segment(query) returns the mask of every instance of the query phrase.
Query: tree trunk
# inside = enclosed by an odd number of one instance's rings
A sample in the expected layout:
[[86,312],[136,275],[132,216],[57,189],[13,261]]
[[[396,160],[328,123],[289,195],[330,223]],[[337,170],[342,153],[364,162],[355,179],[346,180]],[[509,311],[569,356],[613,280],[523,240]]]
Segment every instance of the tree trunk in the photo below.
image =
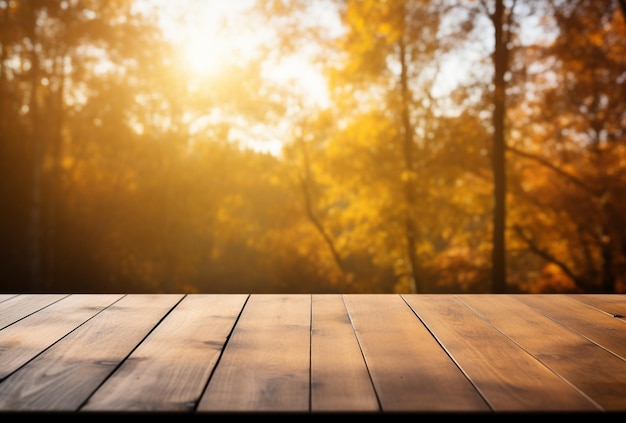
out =
[[57,264],[59,245],[58,235],[59,231],[59,212],[62,195],[62,169],[61,165],[63,153],[62,148],[62,128],[64,120],[64,101],[63,92],[65,84],[64,55],[60,54],[55,60],[54,79],[59,80],[56,89],[49,92],[46,99],[46,110],[45,117],[42,117],[42,123],[45,123],[46,143],[46,152],[50,159],[51,166],[46,178],[44,201],[45,218],[43,228],[45,228],[45,242],[43,250],[43,256],[45,260],[43,267],[43,288],[48,291],[54,288],[57,282],[58,264]]
[[423,293],[423,288],[418,273],[418,261],[416,247],[417,242],[416,237],[416,230],[412,212],[416,207],[416,201],[413,163],[414,149],[413,130],[409,116],[410,98],[408,83],[406,56],[406,48],[404,40],[400,38],[400,56],[401,72],[400,79],[401,89],[402,111],[403,150],[404,164],[404,176],[402,180],[404,185],[405,207],[405,227],[406,245],[410,268],[409,273],[411,293]]
[[626,21],[626,0],[618,0],[622,13],[622,15]]
[[32,149],[31,174],[31,197],[29,231],[29,247],[30,291],[35,292],[42,291],[42,249],[41,244],[42,190],[43,132],[41,125],[41,112],[39,103],[40,85],[39,81],[41,77],[39,57],[35,46],[38,44],[36,29],[37,11],[33,8],[28,25],[28,35],[32,44],[30,78],[31,88],[29,101],[30,129],[30,140]]
[[493,147],[492,160],[494,183],[494,208],[493,231],[492,268],[492,293],[503,293],[507,292],[506,279],[506,247],[505,242],[506,190],[505,151],[506,147],[505,136],[505,108],[506,92],[505,74],[508,64],[507,32],[504,28],[504,7],[503,0],[496,0],[495,12],[492,16],[495,35],[495,45],[493,57],[494,67],[494,78]]

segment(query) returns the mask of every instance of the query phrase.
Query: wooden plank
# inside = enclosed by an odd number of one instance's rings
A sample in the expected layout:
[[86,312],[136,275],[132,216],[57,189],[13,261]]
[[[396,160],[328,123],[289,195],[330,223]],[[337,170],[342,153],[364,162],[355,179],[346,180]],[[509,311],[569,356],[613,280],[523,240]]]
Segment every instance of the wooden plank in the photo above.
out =
[[309,388],[311,295],[287,295],[257,294],[250,297],[198,406],[197,411],[277,411],[300,412],[309,410]]
[[82,410],[117,411],[193,411],[199,399],[237,318],[245,303],[248,295],[202,295],[196,294],[186,296],[167,317],[131,355],[122,365],[88,401]]
[[383,412],[432,411],[489,411],[489,407],[481,396],[406,304],[400,296],[381,294],[352,294],[343,296],[377,392]]
[[626,295],[602,294],[577,294],[572,297],[603,312],[610,314],[613,317],[622,319],[626,319]]
[[0,294],[0,303],[12,298],[16,297],[19,295],[17,294]]
[[520,411],[583,411],[598,410],[597,406],[535,358],[497,330],[452,296],[430,295],[405,295],[404,297],[420,318],[486,398],[495,411],[515,412]]
[[67,297],[3,329],[0,333],[0,379],[6,377],[60,339],[108,306],[123,296],[118,294],[113,295],[75,294]]
[[0,329],[4,328],[9,325],[65,297],[69,294],[23,294],[18,296],[14,296],[6,301],[0,303]]
[[[44,304],[51,294],[0,294],[0,321],[15,321],[0,330],[0,415],[8,416],[10,411],[154,411],[231,411],[322,412],[329,411],[449,411],[454,412],[479,411],[578,411],[567,392],[573,391],[591,406],[584,411],[626,411],[626,361],[620,353],[626,346],[626,320],[614,316],[622,311],[625,296],[612,294],[540,295],[367,295],[251,295],[246,303],[247,295],[184,295],[60,294],[63,298]],[[546,397],[541,404],[550,403],[550,408],[535,406],[537,396]],[[514,408],[502,406],[507,400],[516,403]]]
[[[182,297],[182,295],[146,295],[135,294],[125,296],[113,305],[107,308],[28,363],[18,371],[10,375],[0,386],[0,410],[54,411],[75,411],[114,370],[119,364]],[[109,298],[109,296],[94,295],[93,298]]]
[[626,321],[612,316],[595,308],[585,305],[581,307],[581,302],[573,295],[537,294],[533,295],[523,294],[516,294],[516,298],[573,331],[578,333],[626,360]]
[[379,411],[380,407],[362,354],[341,295],[313,295],[312,300],[311,361],[311,411]]
[[605,410],[614,411],[626,411],[626,362],[612,354],[585,338],[569,330],[510,296],[488,297],[477,295],[459,295],[458,298],[504,333],[524,349],[585,394]]

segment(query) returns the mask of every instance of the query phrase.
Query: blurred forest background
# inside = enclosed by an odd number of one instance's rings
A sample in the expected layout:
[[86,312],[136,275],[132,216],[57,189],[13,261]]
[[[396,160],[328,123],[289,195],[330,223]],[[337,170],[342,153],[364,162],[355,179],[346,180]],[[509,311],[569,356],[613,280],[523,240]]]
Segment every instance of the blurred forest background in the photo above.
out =
[[[0,292],[285,293],[487,293],[626,292],[626,3],[622,0],[275,0],[257,1],[55,0],[0,0]],[[219,14],[224,16],[210,25],[207,17]]]

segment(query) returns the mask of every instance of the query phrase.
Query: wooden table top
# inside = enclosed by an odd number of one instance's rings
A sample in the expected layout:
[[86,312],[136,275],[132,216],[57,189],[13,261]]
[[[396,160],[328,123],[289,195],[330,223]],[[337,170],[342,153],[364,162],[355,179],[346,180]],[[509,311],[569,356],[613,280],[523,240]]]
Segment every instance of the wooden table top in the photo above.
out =
[[313,295],[221,294],[0,294],[0,412],[24,411],[107,412],[170,412],[193,413],[230,412],[412,412],[599,412],[626,411],[626,296],[614,294],[484,295],[317,294]]

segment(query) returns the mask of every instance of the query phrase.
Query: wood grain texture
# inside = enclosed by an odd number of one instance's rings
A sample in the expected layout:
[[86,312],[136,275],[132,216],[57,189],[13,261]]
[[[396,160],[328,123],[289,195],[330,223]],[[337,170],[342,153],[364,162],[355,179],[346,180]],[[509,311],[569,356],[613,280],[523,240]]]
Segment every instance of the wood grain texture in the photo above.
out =
[[0,378],[4,378],[32,359],[44,350],[114,302],[120,299],[123,295],[101,295],[75,294],[67,297],[44,308],[36,314],[32,314],[0,331]]
[[207,389],[198,406],[198,411],[267,411],[300,412],[309,410],[310,333],[311,323],[311,295],[282,295],[260,294],[251,295],[209,383]]
[[579,294],[571,297],[595,308],[611,315],[612,316],[623,320],[626,319],[626,295],[602,294]]
[[[474,295],[463,295],[458,298],[474,310],[549,368],[578,389],[605,410],[614,411],[623,409],[626,396],[626,362],[617,357],[586,338],[574,333],[523,303],[509,296],[503,296],[496,298],[487,298]],[[576,361],[571,359],[577,357]]]
[[247,295],[196,295],[186,296],[119,368],[87,403],[81,410],[132,411],[193,411],[204,389],[210,375],[221,353],[223,347],[247,299]]
[[516,295],[515,297],[572,331],[581,335],[617,355],[622,359],[626,361],[626,321],[612,316],[585,303],[581,308],[581,303],[575,295],[560,295],[546,294],[544,295]]
[[43,308],[67,296],[69,294],[24,294],[26,295],[14,296],[6,296],[7,301],[2,303],[0,310],[0,329],[1,329]]
[[311,377],[311,410],[316,411],[379,411],[380,409],[374,388],[343,300],[341,295],[314,295],[312,300]]
[[344,296],[345,301],[380,401],[383,411],[399,412],[414,411],[488,411],[489,407],[481,396],[420,321],[400,296],[386,295],[368,295],[354,294]]
[[183,414],[206,414],[209,419],[224,413],[321,413],[366,413],[370,415],[402,413],[484,413],[590,412],[595,413],[626,412],[626,320],[621,317],[625,296],[620,294],[548,295],[393,294],[237,295],[197,294],[0,294],[0,314],[9,324],[0,328],[0,418],[8,417],[8,412],[66,412],[94,416],[96,412],[165,413],[176,418]]
[[[75,411],[113,371],[116,367],[145,337],[160,320],[180,299],[181,295],[146,295],[134,294],[125,296],[80,326],[28,363],[21,370],[8,377],[0,386],[0,408],[15,410],[46,411]],[[90,298],[114,299],[106,296],[91,295]]]
[[19,294],[0,294],[0,303],[1,303],[9,299],[14,298],[19,296]]
[[580,411],[598,410],[596,405],[553,372],[525,350],[521,349],[510,339],[452,296],[428,295],[405,295],[406,300],[424,323],[476,386],[488,400],[494,410],[512,412],[530,409],[541,411],[559,410]]

